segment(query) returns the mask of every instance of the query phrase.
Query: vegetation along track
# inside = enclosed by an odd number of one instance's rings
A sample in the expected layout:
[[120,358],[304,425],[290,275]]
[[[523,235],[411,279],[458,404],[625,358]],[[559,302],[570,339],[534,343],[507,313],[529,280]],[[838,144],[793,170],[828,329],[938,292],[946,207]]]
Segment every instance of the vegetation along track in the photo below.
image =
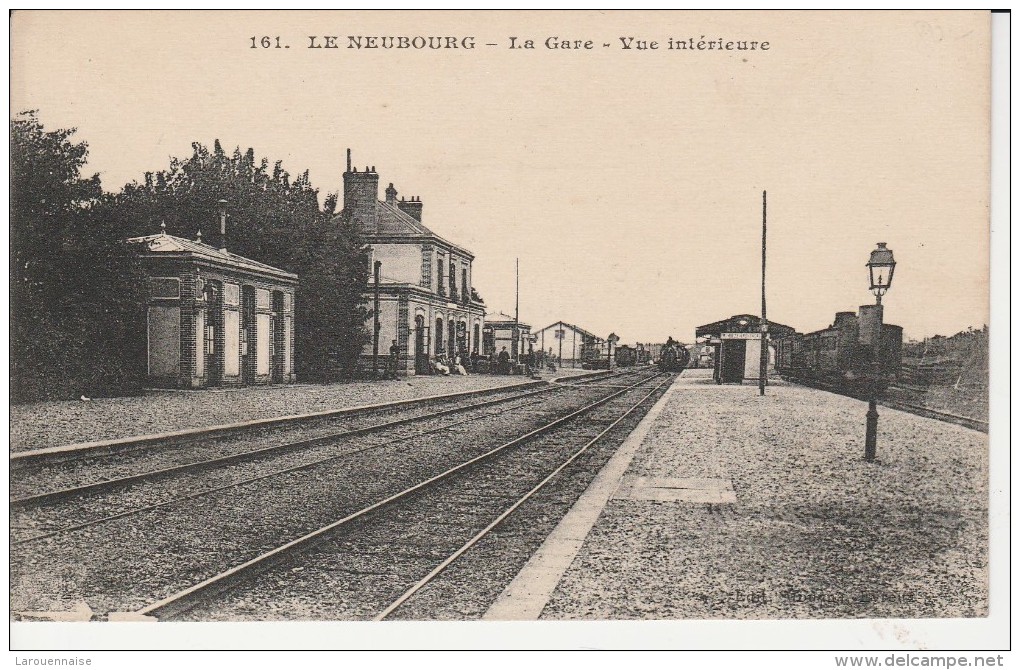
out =
[[[610,394],[416,484],[279,547],[138,610],[135,614],[163,619],[237,619],[286,609],[285,616],[350,619],[382,619],[394,616],[445,571],[539,493],[640,408],[650,406],[674,376],[660,375],[651,387],[643,381],[616,389]],[[295,583],[285,578],[307,570],[309,576]],[[632,424],[619,432],[628,434]]]
[[[202,474],[200,495],[185,494],[189,484],[180,479],[130,488],[122,493],[87,496],[60,508],[62,518],[85,514],[88,506],[93,514],[111,509],[112,498],[118,497],[118,504],[138,511],[100,519],[104,525],[98,529],[88,518],[81,528],[22,544],[12,556],[12,608],[17,609],[60,609],[60,604],[84,598],[98,612],[130,608],[170,592],[197,577],[214,574],[279,545],[281,538],[298,537],[323,525],[324,520],[340,518],[437,474],[458,461],[486,452],[504,436],[525,432],[571,410],[586,399],[607,395],[603,388],[577,385],[572,392],[541,395],[530,406],[497,407],[497,411],[474,412],[466,419],[450,421],[450,416],[430,419],[438,425],[422,431],[421,421],[409,427],[416,431],[361,436],[358,449],[345,452],[346,457],[293,464],[264,477],[249,477],[244,481],[208,491],[209,471]],[[231,469],[252,467],[247,463],[223,469],[222,477],[235,476]],[[153,495],[163,495],[167,502],[152,503]],[[638,374],[638,385],[648,378]]]

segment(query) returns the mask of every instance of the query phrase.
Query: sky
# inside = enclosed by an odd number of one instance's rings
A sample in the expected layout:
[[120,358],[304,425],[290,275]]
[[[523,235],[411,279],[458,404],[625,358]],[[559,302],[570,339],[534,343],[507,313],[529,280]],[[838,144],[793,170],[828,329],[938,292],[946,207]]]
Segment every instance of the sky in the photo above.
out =
[[[320,194],[340,190],[347,147],[357,167],[376,166],[382,188],[392,181],[401,196],[421,196],[425,225],[475,254],[473,283],[492,311],[514,312],[514,260],[520,258],[520,319],[538,328],[563,319],[600,335],[616,332],[623,342],[692,340],[695,327],[735,314],[760,312],[762,192],[768,190],[768,318],[805,332],[825,328],[837,313],[872,302],[865,265],[876,242],[886,242],[898,261],[893,288],[884,299],[886,322],[902,325],[908,338],[953,333],[988,323],[989,14],[985,13],[851,12],[534,12],[477,14],[449,12],[26,12],[15,12],[12,23],[11,113],[36,108],[46,128],[74,127],[90,148],[89,167],[110,191],[189,154],[192,141],[250,148],[296,174],[307,169]],[[475,49],[347,49],[348,35],[473,37]],[[667,50],[670,39],[770,42],[768,50]],[[546,49],[547,40],[592,40],[592,50]],[[659,42],[659,49],[622,49],[621,36]],[[510,37],[533,39],[536,49],[510,49]],[[310,49],[332,34],[344,49]],[[271,48],[252,47],[252,37],[269,36]]]

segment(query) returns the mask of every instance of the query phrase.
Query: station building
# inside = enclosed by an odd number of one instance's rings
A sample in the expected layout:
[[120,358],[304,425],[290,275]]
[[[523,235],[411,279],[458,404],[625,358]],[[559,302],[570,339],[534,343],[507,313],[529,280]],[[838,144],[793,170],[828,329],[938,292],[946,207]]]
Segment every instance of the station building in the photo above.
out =
[[[696,336],[700,344],[711,346],[714,350],[712,357],[714,363],[713,378],[718,383],[740,383],[746,380],[758,380],[760,376],[760,361],[762,341],[761,320],[757,315],[735,315],[723,320],[696,327]],[[768,321],[768,369],[774,369],[776,360],[774,340],[787,337],[795,332],[794,328],[774,322]]]
[[[375,293],[374,264],[381,262],[378,291],[380,300],[378,346],[380,371],[384,368],[393,339],[399,343],[398,375],[429,374],[429,360],[438,357],[468,356],[480,352],[486,307],[472,290],[472,265],[474,257],[470,251],[439,236],[422,223],[423,201],[418,197],[396,199],[398,194],[392,183],[385,189],[385,200],[378,200],[379,176],[372,166],[359,171],[351,163],[351,153],[348,149],[346,170],[343,175],[343,209],[337,217],[349,217],[357,227],[369,249],[369,284],[367,297],[371,306]],[[364,370],[372,368],[373,345],[371,341],[363,350],[359,366]]]
[[[294,314],[298,275],[228,252],[224,245],[214,246],[201,242],[166,234],[165,225],[159,234],[128,239],[137,247],[148,280],[147,317],[147,374],[150,385],[168,388],[194,388],[294,382]],[[221,214],[221,240],[225,239],[225,210]]]
[[537,339],[536,346],[550,359],[558,361],[559,365],[570,365],[575,367],[580,361],[585,360],[584,356],[586,351],[596,351],[603,340],[592,333],[574,324],[558,321],[533,333]]

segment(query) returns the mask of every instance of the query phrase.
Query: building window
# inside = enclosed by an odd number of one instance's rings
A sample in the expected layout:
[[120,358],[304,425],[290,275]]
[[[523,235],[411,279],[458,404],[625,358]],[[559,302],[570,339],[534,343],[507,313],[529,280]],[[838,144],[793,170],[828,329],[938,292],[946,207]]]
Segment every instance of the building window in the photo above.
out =
[[446,295],[446,289],[444,277],[444,259],[442,254],[437,254],[437,291],[439,295],[444,296]]
[[456,264],[453,258],[451,256],[450,262],[449,273],[450,295],[451,300],[457,301],[458,297],[457,295],[456,272]]
[[486,325],[483,330],[483,354],[487,356],[493,356],[496,354],[495,347],[495,335],[493,327],[489,325]]
[[436,318],[435,335],[435,353],[437,356],[443,353],[443,318]]
[[466,304],[470,303],[470,289],[468,283],[468,271],[465,266],[462,270],[462,280],[463,302]]
[[432,280],[432,247],[429,245],[422,245],[421,279],[420,284],[422,287],[431,288]]

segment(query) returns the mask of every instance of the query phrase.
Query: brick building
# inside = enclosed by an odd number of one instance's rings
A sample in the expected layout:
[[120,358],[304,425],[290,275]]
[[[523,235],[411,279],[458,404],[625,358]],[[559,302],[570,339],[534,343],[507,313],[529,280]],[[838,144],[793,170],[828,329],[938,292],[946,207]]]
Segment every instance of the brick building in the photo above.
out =
[[[467,356],[480,351],[485,314],[484,304],[472,291],[472,253],[434,233],[422,223],[423,204],[420,198],[399,199],[392,183],[385,189],[385,200],[378,200],[379,176],[373,166],[360,172],[351,165],[351,152],[347,151],[347,170],[343,174],[343,209],[339,217],[351,217],[369,248],[369,303],[375,298],[374,263],[380,261],[379,301],[379,353],[381,362],[387,356],[393,340],[397,340],[400,351],[398,370],[400,374],[428,374],[429,360],[439,356]],[[373,344],[369,343],[363,351],[360,366],[364,369],[371,367]]]
[[[294,315],[297,275],[227,252],[223,245],[215,246],[166,234],[165,230],[159,234],[128,239],[136,245],[148,278],[149,294],[147,301],[147,374],[150,384],[160,387],[187,388],[294,382]],[[220,240],[224,239],[225,214],[222,210]]]

